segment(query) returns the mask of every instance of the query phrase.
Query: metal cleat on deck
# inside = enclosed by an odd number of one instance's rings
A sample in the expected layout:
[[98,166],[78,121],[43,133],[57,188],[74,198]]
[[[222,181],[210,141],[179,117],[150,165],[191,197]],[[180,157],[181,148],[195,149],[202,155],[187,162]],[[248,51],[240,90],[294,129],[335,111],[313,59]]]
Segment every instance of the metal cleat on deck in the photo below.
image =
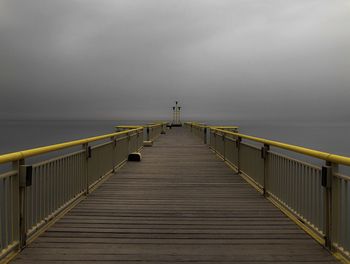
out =
[[146,147],[152,147],[153,145],[153,141],[143,141],[143,146]]

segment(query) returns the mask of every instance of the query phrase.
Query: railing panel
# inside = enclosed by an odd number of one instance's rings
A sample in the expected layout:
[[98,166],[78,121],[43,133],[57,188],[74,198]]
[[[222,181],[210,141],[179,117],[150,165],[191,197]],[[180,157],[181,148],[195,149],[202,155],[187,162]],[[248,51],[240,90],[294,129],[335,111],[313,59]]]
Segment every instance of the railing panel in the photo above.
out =
[[225,136],[225,159],[235,166],[237,169],[238,167],[238,150],[236,140],[230,137]]
[[211,148],[215,150],[216,140],[216,135],[214,131],[210,130],[210,140],[209,145]]
[[317,231],[322,234],[324,233],[324,190],[321,184],[321,168],[272,152],[270,152],[268,158],[269,168],[267,191],[270,193],[292,211],[305,221]]
[[143,145],[143,140],[144,142],[143,136],[143,132],[142,131],[138,133],[138,149],[140,149]]
[[261,156],[261,149],[258,148],[254,146],[249,145],[245,143],[240,143],[240,168],[242,172],[243,172],[250,177],[255,181],[261,186],[265,185],[264,184],[264,161]]
[[113,142],[110,142],[102,144],[92,147],[91,159],[90,157],[88,164],[88,168],[89,176],[88,174],[89,181],[89,185],[90,185],[97,181],[103,176],[105,175],[112,170],[113,166],[113,161],[112,159],[114,151],[114,144]]
[[115,151],[116,151],[114,156],[115,158],[115,166],[119,165],[120,164],[126,160],[129,153],[128,138],[129,137],[123,136],[119,138],[117,138],[117,143]]
[[223,158],[225,154],[225,147],[224,136],[221,134],[216,134],[215,142],[216,144],[215,148],[216,152],[222,156]]
[[334,212],[333,225],[333,240],[335,245],[340,248],[348,252],[350,251],[350,177],[337,173],[333,180],[333,208]]
[[14,244],[18,243],[19,237],[18,223],[19,215],[19,206],[18,201],[19,191],[18,193],[19,188],[18,175],[16,171],[11,171],[6,173],[0,174],[0,253],[11,249]]
[[162,123],[158,123],[160,124],[153,124],[146,126],[147,132],[147,140],[153,141],[157,139],[160,135],[163,129],[164,124]]
[[204,128],[200,126],[193,126],[192,129],[193,129],[192,131],[194,135],[200,138],[203,138],[204,134]]
[[[141,137],[140,133],[136,132],[132,134],[131,133],[130,140],[130,149],[129,153],[138,151],[141,145],[140,144],[140,137]],[[142,142],[141,143],[142,145]]]
[[137,134],[135,133],[130,135],[129,136],[129,151],[127,152],[131,153],[136,151],[137,147]]
[[44,162],[33,164],[32,185],[26,188],[25,198],[26,202],[25,207],[26,222],[25,229],[29,237],[43,224],[48,221],[55,212],[78,195],[83,193],[86,185],[85,182],[85,165],[86,160],[85,151],[84,150],[60,157]]

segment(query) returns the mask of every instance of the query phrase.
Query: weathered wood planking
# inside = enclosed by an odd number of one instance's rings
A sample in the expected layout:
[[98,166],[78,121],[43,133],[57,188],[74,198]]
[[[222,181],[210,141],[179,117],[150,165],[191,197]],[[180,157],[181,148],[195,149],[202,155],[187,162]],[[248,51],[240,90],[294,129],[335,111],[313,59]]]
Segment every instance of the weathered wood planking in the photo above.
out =
[[174,128],[159,138],[152,148],[144,149],[142,162],[127,164],[94,192],[49,229],[27,248],[15,259],[14,263],[38,263],[42,262],[59,263],[86,263],[90,262],[109,263],[249,263],[281,263],[285,262],[292,263],[337,263],[332,256],[266,200],[240,177],[236,175],[204,145],[182,128]]

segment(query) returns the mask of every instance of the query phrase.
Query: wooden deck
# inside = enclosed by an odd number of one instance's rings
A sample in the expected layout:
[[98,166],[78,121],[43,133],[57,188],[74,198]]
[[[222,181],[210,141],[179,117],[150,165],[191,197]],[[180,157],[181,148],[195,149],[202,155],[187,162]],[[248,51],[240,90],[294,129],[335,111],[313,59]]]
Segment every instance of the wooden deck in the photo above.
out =
[[174,128],[159,138],[152,148],[144,148],[142,162],[128,163],[87,198],[68,213],[31,244],[15,259],[13,263],[86,263],[90,262],[103,263],[259,263],[283,262],[294,263],[317,263],[321,262],[336,263],[334,258],[239,176],[235,174],[203,144],[183,128]]

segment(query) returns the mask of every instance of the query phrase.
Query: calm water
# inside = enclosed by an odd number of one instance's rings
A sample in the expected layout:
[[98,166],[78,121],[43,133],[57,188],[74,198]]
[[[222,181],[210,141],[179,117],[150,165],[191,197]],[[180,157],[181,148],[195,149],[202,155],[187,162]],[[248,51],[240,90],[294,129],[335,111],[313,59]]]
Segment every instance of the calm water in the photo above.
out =
[[[123,124],[143,124],[146,122],[138,121],[0,121],[0,153],[5,153],[47,145],[87,137],[114,132],[114,125]],[[207,121],[208,124],[236,125],[240,126],[240,132],[251,135],[284,142],[342,155],[350,156],[350,141],[348,137],[350,134],[350,123],[334,123],[286,122],[238,121]]]
[[141,124],[145,122],[129,121],[0,121],[0,154],[16,151],[53,144],[73,140],[99,135],[115,132],[114,126],[122,124]]

